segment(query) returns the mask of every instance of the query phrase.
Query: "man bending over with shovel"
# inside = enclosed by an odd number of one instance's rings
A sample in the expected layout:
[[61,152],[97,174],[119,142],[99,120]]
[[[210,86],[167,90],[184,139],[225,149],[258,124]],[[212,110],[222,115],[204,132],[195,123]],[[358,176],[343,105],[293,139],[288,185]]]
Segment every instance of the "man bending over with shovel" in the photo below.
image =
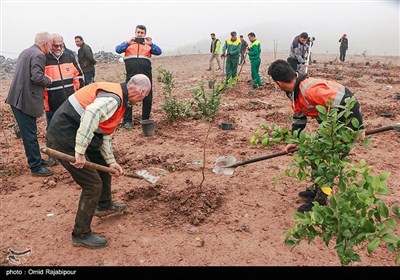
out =
[[91,222],[94,215],[100,216],[115,212],[121,212],[126,208],[126,204],[118,204],[112,201],[111,192],[111,175],[105,172],[92,169],[84,166],[87,159],[95,163],[107,166],[116,170],[116,177],[124,173],[121,167],[115,160],[111,144],[111,135],[115,130],[120,122],[129,103],[133,104],[141,101],[149,94],[151,87],[149,79],[143,74],[134,75],[127,83],[113,83],[103,82],[93,83],[82,88],[68,98],[55,113],[48,128],[47,137],[47,146],[75,157],[75,162],[71,163],[64,160],[59,160],[77,183],[81,186],[82,190],[76,216],[74,228],[72,234],[72,242],[74,246],[82,246],[92,248],[104,247],[107,243],[107,238],[91,233]]
[[[314,117],[320,124],[321,120],[318,117],[318,112],[315,107],[319,104],[327,109],[327,102],[332,101],[331,107],[336,107],[339,105],[345,105],[345,99],[354,95],[349,90],[339,83],[309,77],[305,74],[300,74],[294,71],[287,61],[281,60],[277,60],[270,65],[267,72],[280,88],[284,91],[291,101],[293,113],[292,133],[297,130],[301,131],[306,127],[307,121],[307,116]],[[323,193],[319,186],[315,185],[315,190],[308,189],[299,193],[299,196],[308,202],[298,208],[299,212],[311,211],[314,200],[321,205],[327,205],[327,195]],[[358,120],[360,125],[359,129],[363,129],[363,122],[359,104],[357,101],[352,109],[352,115],[349,117],[354,117]],[[297,148],[296,144],[288,144],[285,148],[286,153],[291,154],[291,152]],[[365,137],[364,130],[357,139],[361,139]],[[348,155],[348,152],[340,156],[343,158]],[[351,122],[347,125],[354,130],[356,129],[351,126]]]

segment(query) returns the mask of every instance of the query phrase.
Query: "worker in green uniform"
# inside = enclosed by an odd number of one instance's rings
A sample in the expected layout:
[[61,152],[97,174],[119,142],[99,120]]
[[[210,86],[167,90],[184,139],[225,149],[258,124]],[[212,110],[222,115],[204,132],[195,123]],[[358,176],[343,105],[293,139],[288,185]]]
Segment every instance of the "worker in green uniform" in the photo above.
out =
[[227,82],[230,78],[235,78],[237,74],[237,70],[240,56],[241,45],[241,41],[237,38],[237,33],[233,31],[233,32],[230,33],[231,37],[226,40],[224,45],[223,48],[221,58],[226,58],[226,78]]
[[247,50],[251,65],[251,76],[252,80],[253,88],[258,88],[262,87],[262,82],[261,78],[259,74],[259,69],[261,61],[261,47],[260,43],[256,37],[255,33],[251,32],[248,35],[248,36],[250,43],[248,50]]

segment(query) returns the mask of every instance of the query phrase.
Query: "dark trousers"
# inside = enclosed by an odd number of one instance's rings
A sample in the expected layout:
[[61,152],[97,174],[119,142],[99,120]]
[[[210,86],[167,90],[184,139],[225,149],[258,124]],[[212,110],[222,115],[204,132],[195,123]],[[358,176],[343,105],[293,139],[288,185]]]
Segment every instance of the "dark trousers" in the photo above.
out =
[[340,48],[340,61],[344,62],[345,61],[346,51],[348,50]]
[[[92,169],[85,167],[81,169],[78,169],[73,166],[67,161],[59,160],[64,167],[72,176],[76,183],[77,183],[81,186],[82,190],[76,215],[74,228],[73,232],[74,236],[83,238],[88,236],[91,232],[91,224],[97,205],[102,208],[107,208],[111,202],[111,175],[105,172]],[[89,161],[106,166],[108,166],[102,156],[99,149],[94,150],[89,147],[86,152],[86,157]],[[75,151],[71,150],[67,151],[60,148],[55,144],[48,140],[49,147],[74,156]]]
[[47,122],[46,133],[47,131],[49,126],[52,118],[55,112],[56,111],[46,111],[46,124]]
[[239,64],[241,65],[242,63],[246,63],[245,60],[245,52],[241,52],[240,56],[240,60]]
[[[152,89],[146,97],[145,97],[142,102],[142,120],[146,120],[150,118],[150,115],[152,107],[152,100],[153,98]],[[123,123],[128,123],[126,122],[132,123],[132,107],[130,106],[128,106],[124,114],[123,121]],[[150,82],[152,83],[151,79]]]
[[95,72],[95,70],[91,71],[89,71],[84,73],[84,75],[85,85],[86,85],[90,84],[94,82]]
[[[143,74],[149,78],[151,84],[152,86],[152,71],[151,60],[144,58],[134,58],[132,59],[125,60],[125,67],[127,75],[126,76],[126,83],[131,79],[131,77],[137,74]],[[143,99],[142,104],[142,115],[141,119],[146,120],[150,118],[152,107],[153,92],[151,87],[149,94]],[[123,123],[132,122],[132,107],[128,107],[124,115]]]
[[43,163],[40,152],[37,136],[37,118],[31,116],[26,114],[22,111],[18,109],[13,106],[11,106],[14,115],[18,124],[20,132],[23,142],[25,152],[31,172],[35,172],[39,171],[42,167]]

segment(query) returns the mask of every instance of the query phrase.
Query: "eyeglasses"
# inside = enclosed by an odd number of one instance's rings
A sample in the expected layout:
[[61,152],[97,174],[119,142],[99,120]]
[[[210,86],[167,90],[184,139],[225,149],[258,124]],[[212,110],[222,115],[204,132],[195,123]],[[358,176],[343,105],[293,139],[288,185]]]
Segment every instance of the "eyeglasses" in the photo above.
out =
[[52,44],[52,47],[55,48],[62,48],[63,46],[63,44]]

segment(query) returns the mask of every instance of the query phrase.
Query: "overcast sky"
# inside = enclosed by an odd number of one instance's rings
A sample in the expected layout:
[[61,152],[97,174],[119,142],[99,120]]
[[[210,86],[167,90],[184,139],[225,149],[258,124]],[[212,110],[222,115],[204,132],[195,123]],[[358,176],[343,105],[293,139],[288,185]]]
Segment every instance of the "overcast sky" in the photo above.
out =
[[[216,33],[218,38],[225,40],[233,30],[245,35],[249,32],[255,32],[265,50],[273,51],[273,41],[278,40],[278,50],[286,50],[294,37],[304,31],[317,38],[313,52],[326,53],[335,53],[338,47],[338,40],[344,32],[349,36],[349,52],[353,54],[365,51],[372,55],[384,54],[399,55],[400,11],[399,1],[267,1],[256,1],[189,1],[98,1],[53,0],[35,1],[1,0],[1,33],[0,52],[7,57],[16,57],[24,49],[33,44],[35,33],[43,31],[61,34],[64,38],[66,45],[73,50],[77,50],[74,41],[74,35],[81,35],[94,52],[103,50],[113,52],[116,45],[132,37],[136,24],[145,24],[148,29],[148,36],[166,52],[181,46],[210,39],[210,32]],[[208,48],[204,47],[204,53],[208,53]]]

